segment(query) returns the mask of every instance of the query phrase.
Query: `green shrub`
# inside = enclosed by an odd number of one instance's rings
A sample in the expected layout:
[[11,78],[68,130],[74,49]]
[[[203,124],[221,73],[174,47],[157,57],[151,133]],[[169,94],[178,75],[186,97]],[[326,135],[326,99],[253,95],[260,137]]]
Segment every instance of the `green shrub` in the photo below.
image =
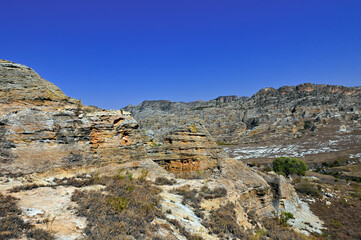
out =
[[292,213],[290,212],[282,211],[280,215],[280,216],[279,220],[281,224],[286,225],[288,220],[290,219],[294,219],[294,217]]
[[317,198],[321,197],[321,190],[319,186],[312,183],[305,181],[299,182],[301,183],[296,184],[295,188],[297,192],[311,196]]
[[291,174],[305,175],[305,173],[308,169],[308,167],[304,161],[296,158],[288,157],[278,157],[280,158],[276,158],[273,162],[273,170],[278,173],[283,175],[288,176]]

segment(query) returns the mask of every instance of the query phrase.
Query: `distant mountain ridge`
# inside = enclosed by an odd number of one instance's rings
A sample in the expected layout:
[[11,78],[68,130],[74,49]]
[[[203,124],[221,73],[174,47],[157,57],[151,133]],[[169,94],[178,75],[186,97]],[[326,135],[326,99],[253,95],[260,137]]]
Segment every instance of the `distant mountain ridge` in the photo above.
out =
[[[153,130],[156,136],[161,136],[164,130],[181,122],[196,121],[204,125],[218,142],[233,143],[249,143],[280,139],[285,140],[300,137],[304,134],[301,130],[305,129],[314,131],[319,127],[326,125],[330,120],[353,121],[360,119],[361,101],[361,87],[349,87],[334,85],[305,83],[295,86],[283,86],[278,89],[270,88],[263,88],[251,97],[222,96],[210,101],[198,101],[186,103],[163,100],[155,101],[145,101],[136,106],[128,105],[124,109],[131,112],[133,116],[143,128]],[[356,122],[357,127],[360,124]]]

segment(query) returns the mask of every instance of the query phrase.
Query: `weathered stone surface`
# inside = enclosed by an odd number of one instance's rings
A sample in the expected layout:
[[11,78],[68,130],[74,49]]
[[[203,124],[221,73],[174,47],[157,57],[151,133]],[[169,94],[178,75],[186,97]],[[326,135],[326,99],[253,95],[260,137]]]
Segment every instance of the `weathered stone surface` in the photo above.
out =
[[66,100],[68,99],[62,91],[57,87],[53,84],[43,79],[35,72],[30,68],[26,66],[8,61],[4,60],[0,60],[0,79],[1,83],[0,94],[0,100],[3,99],[8,100],[12,99],[27,100],[35,100],[39,99],[46,100]]
[[227,156],[217,145],[206,129],[202,125],[195,123],[188,123],[171,130],[159,144],[156,144],[152,142],[147,147],[148,156],[167,170],[171,172],[186,172],[212,170],[217,167],[220,161],[221,161]]
[[122,162],[140,159],[145,153],[137,128],[138,124],[134,119],[121,111],[107,111],[91,107],[83,106],[79,101],[67,97],[54,85],[46,81],[28,67],[18,64],[1,60],[0,65],[0,148],[1,171],[20,172],[28,172],[45,171],[56,167],[73,166],[88,164],[101,164],[113,162]]
[[291,139],[301,138],[308,132],[314,132],[329,124],[330,120],[339,120],[341,125],[346,125],[352,128],[360,128],[361,100],[361,87],[348,87],[329,85],[319,85],[308,83],[295,86],[286,86],[278,89],[268,88],[263,89],[250,98],[220,97],[207,102],[198,101],[189,103],[165,101],[145,101],[137,106],[130,105],[124,108],[131,112],[142,128],[154,130],[155,136],[162,135],[167,128],[185,121],[198,121],[203,124],[214,138],[219,142],[234,143],[250,143],[272,141],[287,141]]
[[[197,121],[201,114],[190,121],[178,120],[175,127],[163,121],[155,123],[154,130],[140,129],[137,122],[125,111],[108,111],[82,105],[79,101],[66,97],[58,88],[42,79],[28,67],[5,61],[0,61],[0,193],[8,194],[11,187],[29,184],[43,184],[53,186],[55,178],[74,176],[81,173],[83,177],[101,175],[112,176],[124,170],[136,177],[148,172],[147,179],[153,181],[158,177],[177,178],[177,186],[162,186],[162,210],[173,207],[174,213],[166,213],[173,219],[177,219],[184,228],[194,234],[202,235],[206,239],[217,239],[217,236],[210,234],[195,213],[195,209],[181,201],[181,196],[171,192],[174,187],[188,187],[199,192],[205,185],[211,189],[222,187],[227,190],[226,196],[213,199],[203,199],[200,205],[208,216],[210,211],[230,201],[234,204],[238,224],[245,229],[251,229],[260,224],[259,220],[270,216],[280,207],[274,203],[286,198],[293,204],[297,196],[285,179],[278,180],[277,176],[262,175],[241,162],[230,158],[216,143],[205,127]],[[75,239],[80,237],[86,219],[79,219],[72,210],[61,212],[62,207],[75,207],[74,203],[70,202],[70,196],[76,187],[57,186],[57,188],[41,187],[30,190],[24,189],[11,194],[19,198],[19,205],[23,210],[23,218],[34,223],[44,220],[45,214],[56,216],[53,222],[54,230],[58,231],[57,239]],[[199,101],[188,104],[165,101],[143,102],[143,109],[160,109],[168,111],[174,108],[181,109],[192,107],[197,108],[205,103]],[[233,111],[228,112],[218,108],[209,112],[219,129],[213,131],[222,135],[225,131],[230,133],[234,130],[225,130],[231,125],[219,123],[216,119],[232,117]],[[165,225],[160,231],[170,239],[184,239],[183,234],[165,219],[157,219],[158,223]],[[236,131],[243,131],[258,123],[259,119],[251,115],[237,125]],[[246,104],[245,99],[227,98],[223,97],[211,104]],[[160,119],[158,115],[153,119],[145,120],[146,126]],[[186,179],[190,176],[197,179]]]

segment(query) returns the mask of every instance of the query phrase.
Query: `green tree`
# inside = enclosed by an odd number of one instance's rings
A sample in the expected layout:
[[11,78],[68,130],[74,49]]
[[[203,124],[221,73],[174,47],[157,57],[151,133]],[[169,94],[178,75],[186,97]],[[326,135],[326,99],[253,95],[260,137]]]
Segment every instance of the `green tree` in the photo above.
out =
[[291,174],[305,175],[305,173],[308,169],[308,167],[304,161],[296,158],[288,157],[278,157],[280,158],[276,158],[273,162],[273,170],[278,173],[283,175],[288,176]]

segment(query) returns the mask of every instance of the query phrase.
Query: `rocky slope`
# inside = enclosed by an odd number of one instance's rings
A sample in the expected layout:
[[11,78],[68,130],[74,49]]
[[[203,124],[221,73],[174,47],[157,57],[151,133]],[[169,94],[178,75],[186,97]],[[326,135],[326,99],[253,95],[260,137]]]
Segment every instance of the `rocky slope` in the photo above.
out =
[[[144,195],[159,194],[160,205],[144,203],[146,207],[136,211],[150,213],[156,210],[160,212],[150,218],[148,225],[163,239],[184,239],[191,235],[197,235],[207,239],[218,239],[221,233],[211,229],[214,210],[232,208],[229,214],[234,215],[235,220],[230,228],[243,229],[255,229],[261,227],[264,220],[283,210],[293,212],[296,217],[293,227],[305,233],[321,231],[322,221],[312,214],[298,198],[292,186],[281,176],[261,173],[246,166],[241,162],[231,158],[216,144],[206,128],[200,123],[183,122],[162,130],[162,137],[154,138],[154,131],[140,130],[137,122],[124,111],[108,111],[82,105],[79,101],[65,96],[57,87],[43,79],[28,67],[7,61],[1,60],[0,67],[0,195],[17,197],[17,205],[21,210],[18,217],[35,227],[48,230],[54,234],[57,239],[81,239],[99,234],[92,225],[99,217],[108,217],[121,212],[135,201],[142,203],[140,199],[144,192],[132,193],[135,188],[143,189],[147,186],[153,190]],[[10,217],[1,213],[0,237],[13,236],[24,239],[32,235],[24,229],[9,231],[21,220],[12,221],[14,212],[10,212]],[[99,216],[81,215],[81,206],[89,201],[85,196],[91,197],[98,196],[87,208],[87,215],[97,201],[104,201],[103,206],[113,213]],[[146,184],[154,184],[165,179],[175,179],[172,187],[165,184],[159,186],[159,192]],[[135,235],[130,232],[124,233],[129,239],[149,237],[156,233],[145,231]],[[232,97],[215,100],[223,104],[246,101]],[[230,230],[227,226],[222,236],[235,237],[238,230]],[[124,186],[115,184],[116,180],[129,185],[120,196],[114,195]],[[131,208],[125,219],[136,219],[136,215]],[[158,105],[165,109],[169,108],[169,102],[159,102]],[[128,194],[133,198],[128,200],[123,197]],[[184,196],[192,196],[188,202]],[[181,107],[187,105],[182,103],[176,104]],[[200,103],[192,103],[197,108]],[[108,234],[115,232],[110,229]],[[0,204],[4,203],[1,197]]]
[[218,141],[229,143],[249,143],[282,139],[292,139],[303,134],[298,130],[309,129],[313,131],[325,125],[332,119],[337,119],[341,121],[350,121],[358,126],[361,106],[361,87],[348,87],[328,85],[318,85],[307,83],[296,86],[286,86],[278,89],[268,88],[263,89],[250,98],[239,98],[235,96],[219,97],[208,102],[197,101],[188,103],[165,101],[145,101],[137,106],[128,105],[125,109],[131,113],[144,129],[152,129],[157,133],[161,134],[162,129],[191,119],[201,122],[210,132],[213,137]]
[[272,159],[278,156],[288,156],[307,157],[311,161],[315,154],[323,154],[321,159],[328,159],[330,152],[337,153],[335,160],[340,157],[351,157],[360,153],[361,139],[361,87],[348,87],[328,85],[319,85],[308,83],[295,86],[286,86],[278,89],[268,88],[263,89],[250,98],[239,98],[235,96],[222,97],[206,102],[198,101],[189,103],[165,101],[145,101],[137,106],[128,105],[125,109],[131,112],[142,128],[150,130],[154,138],[162,137],[170,127],[191,120],[199,122],[206,128],[219,144],[226,148],[229,154],[240,159]]

